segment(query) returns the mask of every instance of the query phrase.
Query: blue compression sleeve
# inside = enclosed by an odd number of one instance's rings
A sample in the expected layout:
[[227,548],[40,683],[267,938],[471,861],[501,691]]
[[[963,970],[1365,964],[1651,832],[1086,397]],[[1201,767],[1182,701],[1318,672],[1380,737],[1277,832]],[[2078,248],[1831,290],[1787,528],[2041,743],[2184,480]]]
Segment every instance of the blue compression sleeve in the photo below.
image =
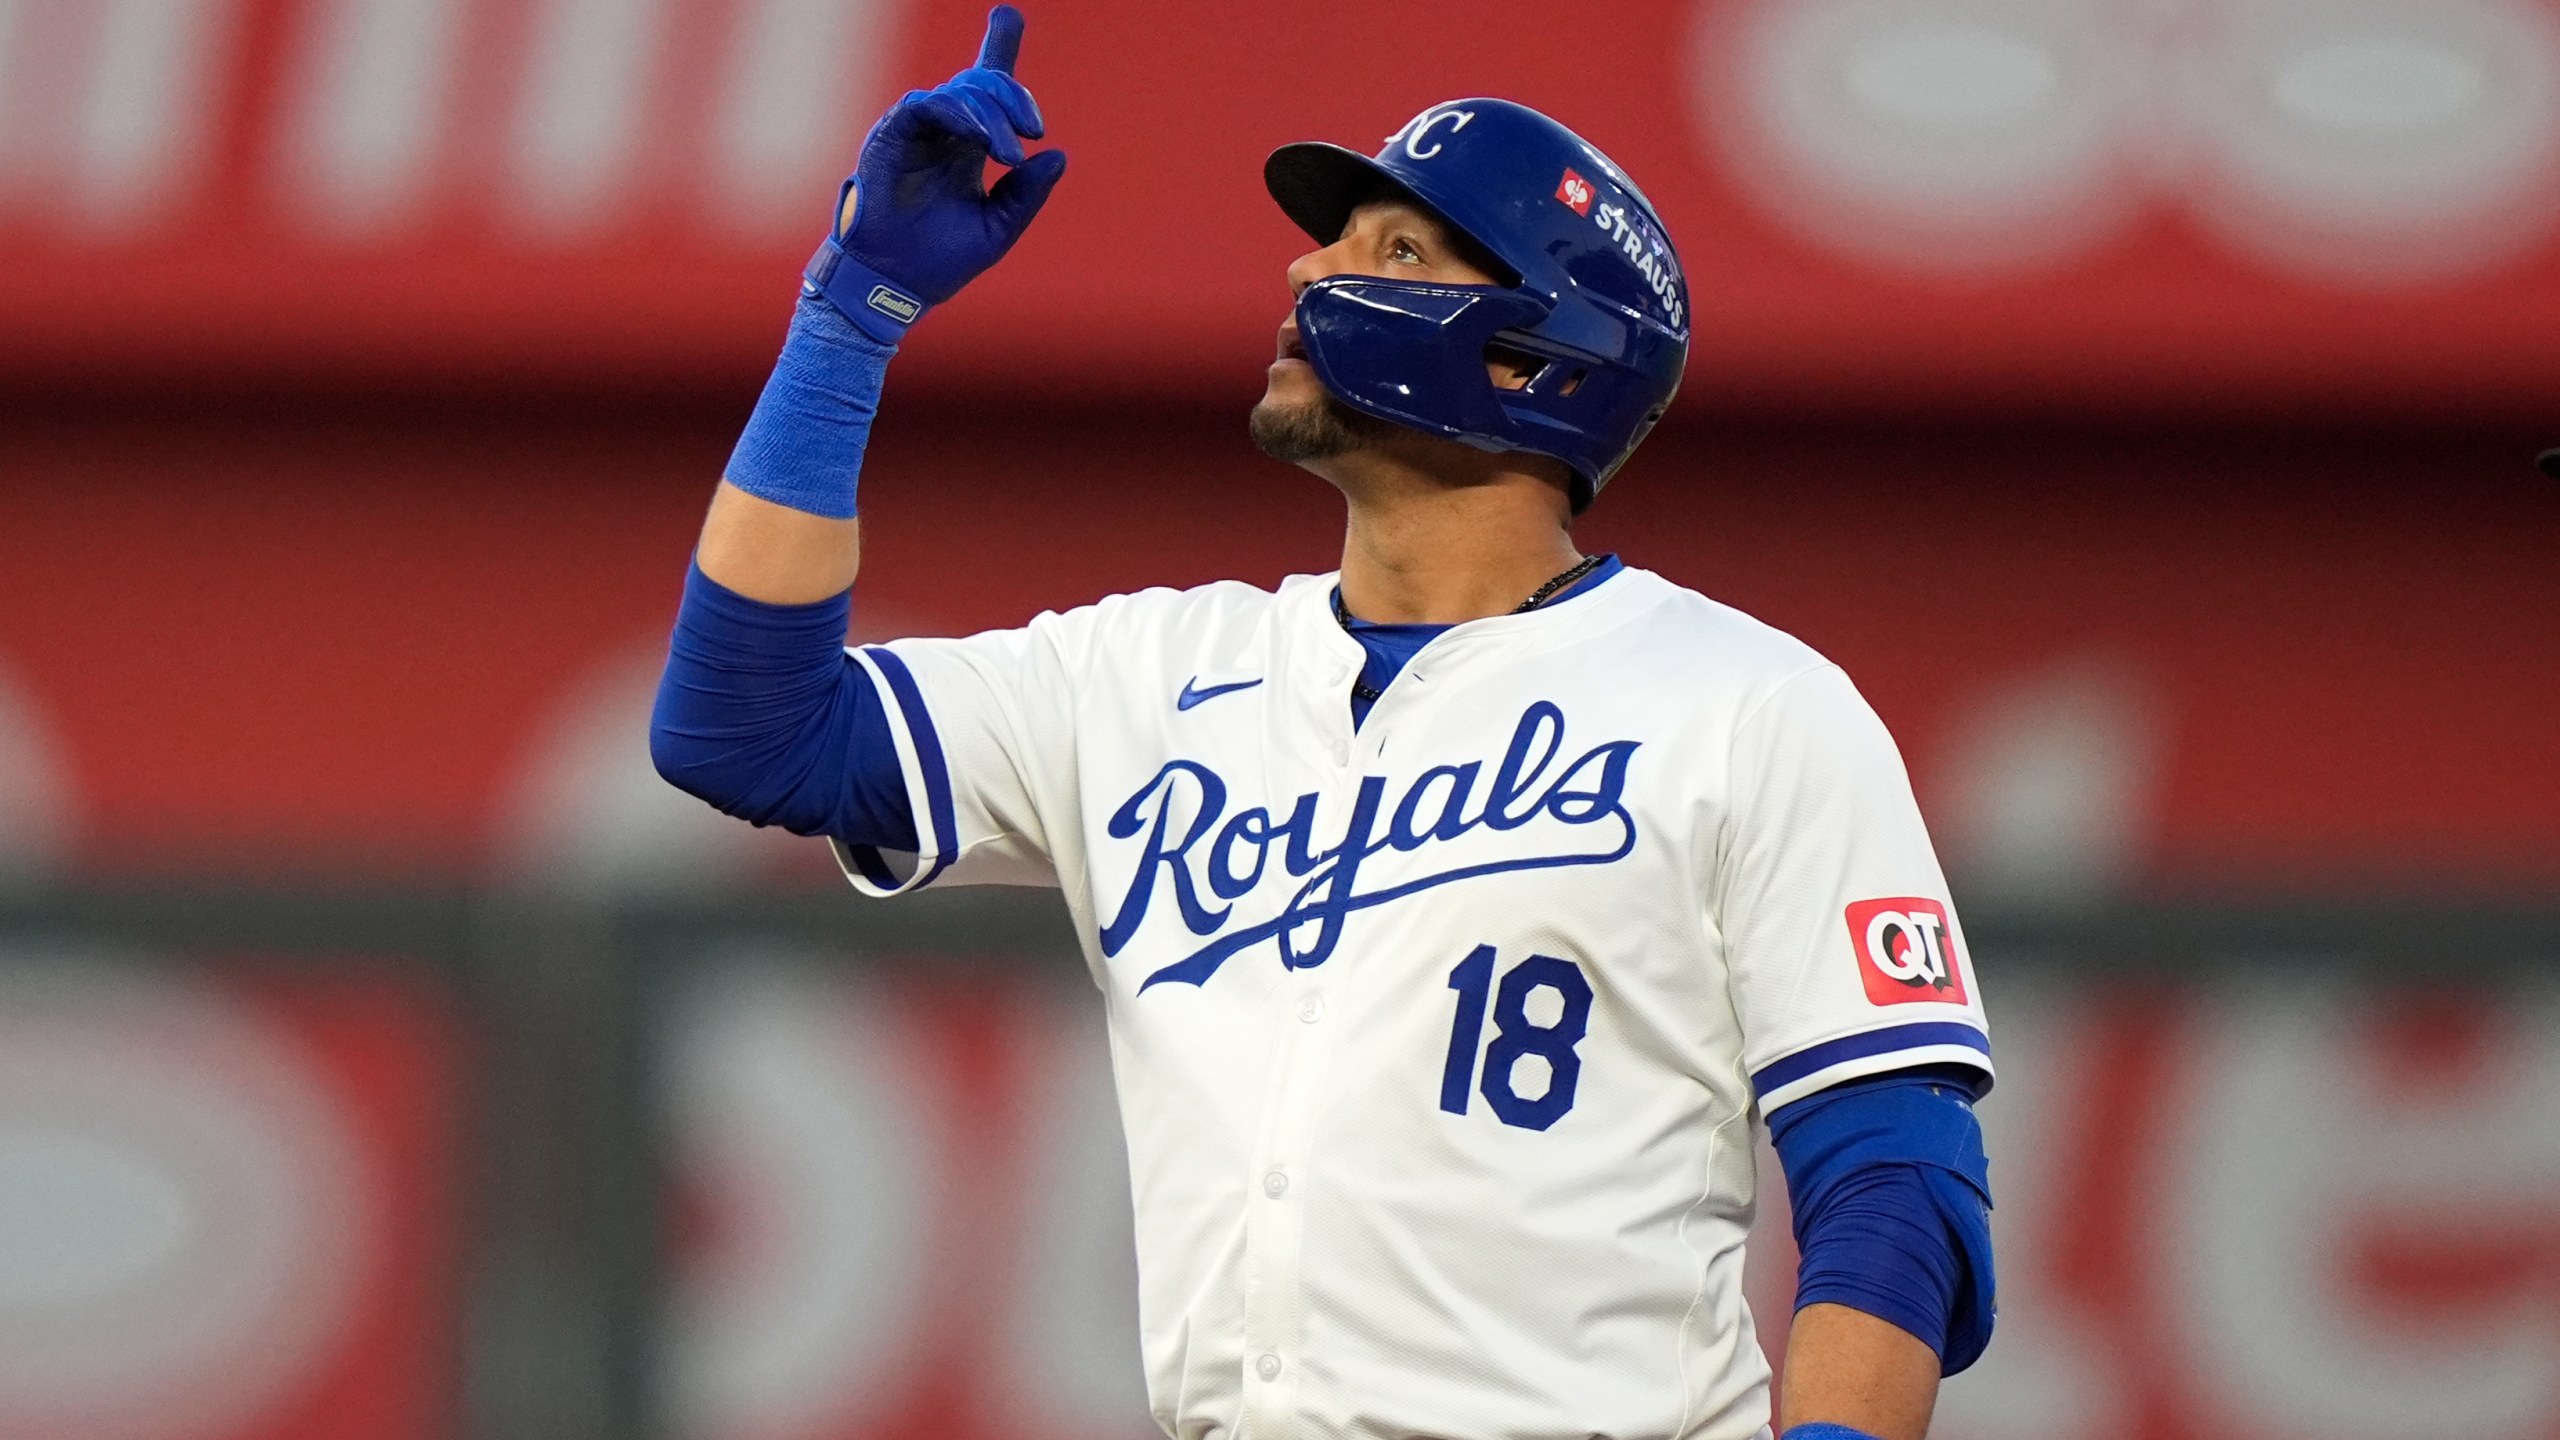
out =
[[829,518],[854,518],[860,465],[894,348],[865,333],[824,297],[804,295],[796,308],[783,350],[723,473],[734,486],[780,505]]
[[738,819],[900,852],[915,851],[918,835],[883,703],[866,670],[844,652],[851,594],[806,605],[771,605],[749,599],[716,583],[691,567],[652,717],[651,754],[662,777]]
[[1927,1075],[1902,1072],[1841,1084],[1783,1107],[1770,1118],[1771,1135],[1787,1178],[1801,1260],[1796,1305],[1833,1302],[1880,1317],[1930,1344],[1949,1376],[1974,1363],[1988,1343],[1996,1316],[1996,1279],[1990,1242],[1988,1164],[1967,1084]]

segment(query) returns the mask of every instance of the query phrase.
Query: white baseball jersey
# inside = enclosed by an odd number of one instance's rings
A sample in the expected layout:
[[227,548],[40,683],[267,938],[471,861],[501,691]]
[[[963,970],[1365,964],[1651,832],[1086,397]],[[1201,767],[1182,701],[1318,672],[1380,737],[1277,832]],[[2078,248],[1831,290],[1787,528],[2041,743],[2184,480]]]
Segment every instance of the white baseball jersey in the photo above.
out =
[[1154,1417],[1180,1440],[1555,1440],[1765,1437],[1769,1380],[1743,1300],[1741,1254],[1756,1187],[1751,1115],[1850,1077],[1926,1062],[1990,1067],[1981,1001],[1944,885],[1892,740],[1840,670],[1791,637],[1639,569],[1544,608],[1457,625],[1422,648],[1354,731],[1348,693],[1364,653],[1331,614],[1332,575],[1124,595],[1015,630],[857,650],[890,703],[922,854],[838,847],[857,887],[885,896],[939,881],[1060,885],[1103,994],[1132,1169],[1146,1375]]

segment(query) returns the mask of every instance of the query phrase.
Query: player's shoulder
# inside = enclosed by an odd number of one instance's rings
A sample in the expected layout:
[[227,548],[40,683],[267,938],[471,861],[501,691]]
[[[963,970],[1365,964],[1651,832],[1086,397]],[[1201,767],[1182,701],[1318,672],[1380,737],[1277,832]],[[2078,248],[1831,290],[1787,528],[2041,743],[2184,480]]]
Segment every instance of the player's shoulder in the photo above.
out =
[[1114,593],[1082,606],[1042,614],[1031,621],[1030,632],[1044,635],[1074,662],[1104,664],[1117,671],[1150,656],[1175,664],[1194,663],[1196,656],[1238,653],[1253,646],[1270,625],[1275,609],[1296,578],[1275,590],[1231,579],[1190,587],[1155,586]]
[[1260,624],[1291,584],[1311,577],[1293,577],[1276,590],[1237,580],[1221,580],[1190,587],[1154,586],[1111,594],[1065,615],[1085,625],[1114,633],[1138,630],[1179,630]]
[[1709,676],[1751,691],[1774,687],[1807,672],[1837,667],[1812,645],[1773,624],[1651,571],[1630,566],[1623,577],[1645,602],[1635,616],[1637,642],[1662,659],[1668,672],[1690,677]]
[[1688,735],[1711,750],[1732,747],[1747,733],[1797,746],[1846,747],[1883,732],[1873,710],[1843,669],[1807,642],[1756,616],[1647,571],[1628,574],[1643,592],[1644,603],[1630,637],[1641,702],[1686,717]]

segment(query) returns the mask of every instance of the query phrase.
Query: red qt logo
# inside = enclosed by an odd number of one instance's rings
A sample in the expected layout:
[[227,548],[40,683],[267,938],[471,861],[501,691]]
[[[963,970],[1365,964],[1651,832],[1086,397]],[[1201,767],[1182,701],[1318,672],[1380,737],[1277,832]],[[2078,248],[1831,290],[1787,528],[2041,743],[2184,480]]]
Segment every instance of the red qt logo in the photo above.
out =
[[1963,1004],[1968,1000],[1951,925],[1942,902],[1920,897],[1895,897],[1854,902],[1847,907],[1846,919],[1868,1000],[1879,1005],[1919,1002]]
[[1594,197],[1593,189],[1590,183],[1571,168],[1566,168],[1554,197],[1570,207],[1578,214],[1587,216]]

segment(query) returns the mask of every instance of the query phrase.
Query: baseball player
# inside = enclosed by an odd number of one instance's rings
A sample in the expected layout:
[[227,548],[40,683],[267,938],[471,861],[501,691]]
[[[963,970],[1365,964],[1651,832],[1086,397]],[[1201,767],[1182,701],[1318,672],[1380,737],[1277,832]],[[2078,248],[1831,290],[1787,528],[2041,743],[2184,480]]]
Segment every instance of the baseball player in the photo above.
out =
[[1570,533],[1672,399],[1692,324],[1683,270],[1651,202],[1610,159],[1543,114],[1493,98],[1432,105],[1368,155],[1319,143],[1284,146],[1264,167],[1270,193],[1313,244],[1286,272],[1293,303],[1250,428],[1260,448],[1333,484],[1349,508],[1338,572],[1118,595],[1001,632],[845,649],[857,557],[856,478],[883,374],[905,331],[1007,253],[1067,169],[1015,67],[1023,20],[999,6],[976,66],[898,101],[871,131],[699,539],[652,729],[660,772],[733,816],[830,840],[853,886],[875,897],[972,882],[1058,886],[1105,1002],[1134,1193],[1145,1370],[1154,1418],[1180,1439],[1766,1440],[1773,1404],[1740,1280],[1756,1182],[1753,1117],[1766,1117],[1790,1187],[1802,1262],[1780,1419],[1789,1440],[1921,1440],[1940,1380],[1980,1354],[1993,1323],[1987,1172],[1971,1101],[1992,1077],[1979,985],[1892,740],[1841,671],[1795,639],[1613,556],[1579,554]]

